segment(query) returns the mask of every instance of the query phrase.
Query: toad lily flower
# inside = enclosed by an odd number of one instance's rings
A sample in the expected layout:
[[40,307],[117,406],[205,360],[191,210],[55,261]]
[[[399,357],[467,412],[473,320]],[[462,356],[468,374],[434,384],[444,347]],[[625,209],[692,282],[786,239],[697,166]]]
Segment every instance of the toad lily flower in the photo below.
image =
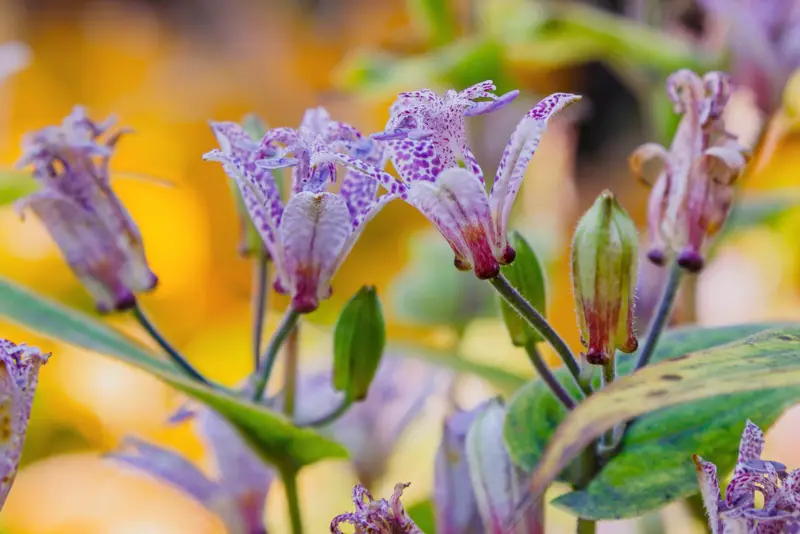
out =
[[198,414],[199,433],[204,437],[216,460],[218,473],[217,480],[210,479],[189,461],[176,453],[134,438],[127,438],[126,443],[128,451],[112,453],[110,458],[143,471],[185,492],[221,518],[231,534],[266,534],[263,522],[265,500],[275,473],[262,462],[230,425],[215,413],[204,408]]
[[[466,142],[464,117],[486,113],[499,109],[514,99],[517,91],[498,97],[491,93],[495,87],[489,80],[458,93],[451,90],[442,97],[429,90],[401,94],[393,107],[386,131],[373,137],[387,141],[392,161],[408,190],[407,201],[425,215],[448,241],[455,255],[455,266],[461,270],[473,270],[479,279],[487,279],[497,276],[501,265],[510,263],[516,254],[507,241],[507,227],[512,205],[517,195],[527,166],[551,117],[580,98],[576,95],[559,93],[548,96],[527,113],[515,130],[503,154],[490,195],[486,192],[483,174]],[[379,177],[388,176],[379,170],[365,171],[365,165],[346,155],[338,154],[331,156],[349,167]]]
[[[760,428],[750,421],[747,421],[740,444],[738,461],[724,499],[721,498],[716,466],[695,455],[693,459],[696,465],[701,493],[708,517],[712,534],[795,534],[800,532],[800,469],[787,473],[784,465],[777,462],[760,460],[764,445],[764,435]],[[764,507],[756,508],[755,502],[755,492],[763,494]]]
[[757,0],[701,0],[701,4],[715,20],[722,22],[727,28],[727,39],[733,54],[733,74],[737,83],[748,87],[755,93],[757,106],[768,115],[779,105],[782,92],[792,73],[800,67],[800,3],[795,0],[775,0],[768,2]]
[[530,495],[527,489],[528,476],[513,463],[506,449],[503,439],[503,427],[506,410],[499,399],[492,399],[474,409],[476,416],[466,435],[465,450],[470,479],[478,510],[483,523],[483,532],[490,534],[543,534],[544,528],[540,505],[529,506],[521,517],[517,517],[516,512],[520,503],[527,501]]
[[640,147],[631,155],[629,162],[634,175],[640,180],[653,186],[648,205],[648,223],[651,245],[647,258],[659,265],[664,265],[668,255],[676,254],[678,264],[690,272],[698,272],[703,266],[702,248],[706,239],[719,231],[728,216],[733,198],[733,185],[747,162],[746,150],[725,129],[721,114],[730,94],[728,76],[719,72],[709,72],[702,78],[690,70],[681,70],[670,76],[667,82],[667,91],[674,103],[676,111],[683,115],[670,149],[651,142]]
[[355,506],[354,512],[347,513],[336,516],[331,523],[330,530],[332,534],[344,534],[339,526],[343,524],[350,524],[355,527],[354,534],[423,534],[406,512],[400,500],[404,489],[408,487],[409,483],[395,484],[393,493],[389,501],[383,499],[375,500],[367,489],[360,484],[355,486],[353,490],[353,502]]
[[38,381],[39,368],[49,359],[50,354],[42,354],[39,349],[22,344],[18,345],[6,339],[0,339],[0,509],[2,509],[15,479],[20,460],[34,396]]
[[32,165],[34,177],[41,187],[39,191],[20,200],[17,206],[21,214],[29,207],[46,226],[71,268],[93,297],[99,312],[131,308],[135,302],[134,293],[152,290],[157,283],[157,278],[148,266],[140,232],[124,206],[111,188],[109,176],[109,162],[115,147],[125,130],[116,131],[102,139],[115,122],[112,118],[100,124],[90,120],[82,107],[75,107],[61,125],[46,127],[27,136],[23,142],[24,154],[19,166]]
[[[330,145],[346,150],[349,154],[379,168],[386,164],[381,143],[364,138],[352,126],[332,120],[323,108],[307,110],[299,129],[277,128],[269,130],[259,143],[252,141],[238,124],[231,122],[211,123],[221,149],[206,153],[203,159],[221,162],[225,171],[236,181],[248,211],[264,242],[277,271],[276,291],[291,294],[293,308],[301,314],[316,310],[320,301],[331,296],[331,279],[353,246],[367,222],[384,206],[405,190],[403,185],[390,177],[383,182],[389,193],[377,198],[377,182],[358,172],[348,172],[343,179],[339,194],[326,191],[327,184],[337,179],[333,163],[312,167],[312,156]],[[292,181],[291,196],[284,206],[271,170],[292,166]]]

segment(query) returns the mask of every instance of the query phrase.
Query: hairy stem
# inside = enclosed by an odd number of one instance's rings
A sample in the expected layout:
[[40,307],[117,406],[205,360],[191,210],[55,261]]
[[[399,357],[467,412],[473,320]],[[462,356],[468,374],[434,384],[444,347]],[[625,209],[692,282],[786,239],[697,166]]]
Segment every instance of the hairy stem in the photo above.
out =
[[590,385],[579,380],[580,372],[579,364],[565,342],[538,311],[501,275],[488,280],[495,289],[520,315],[533,328],[555,349],[569,370],[579,387],[587,396],[592,393]]
[[299,315],[291,306],[287,310],[271,340],[267,348],[261,365],[257,372],[258,377],[254,391],[253,400],[258,402],[263,399],[264,393],[280,349],[289,334],[298,322]]
[[682,270],[675,261],[670,268],[669,276],[658,305],[656,312],[651,321],[646,340],[639,355],[635,368],[637,370],[647,366],[651,358],[662,333],[667,324],[671,314],[674,302],[678,292],[682,275]]
[[260,367],[261,348],[266,307],[269,281],[268,260],[267,254],[262,244],[259,248],[258,255],[253,264],[253,289],[252,304],[253,316],[252,339],[254,366],[256,370]]
[[133,309],[133,315],[154,341],[161,347],[184,374],[194,380],[202,383],[208,386],[213,387],[211,383],[174,348],[164,337],[159,331],[141,307],[137,300]]
[[290,333],[286,341],[286,357],[284,381],[284,399],[283,412],[290,420],[293,416],[295,411],[296,392],[298,368],[299,346],[299,331],[300,327],[297,323]]
[[549,387],[555,396],[569,411],[575,407],[576,403],[569,393],[557,379],[552,371],[547,365],[538,350],[534,341],[528,341],[525,346],[526,351],[530,360],[542,381]]

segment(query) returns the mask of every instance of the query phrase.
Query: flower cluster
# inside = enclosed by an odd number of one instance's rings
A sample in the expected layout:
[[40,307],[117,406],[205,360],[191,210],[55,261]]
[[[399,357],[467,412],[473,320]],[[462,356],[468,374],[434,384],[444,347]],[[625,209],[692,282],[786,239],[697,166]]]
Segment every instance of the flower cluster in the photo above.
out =
[[[712,534],[744,533],[755,534],[788,534],[800,532],[800,469],[788,473],[785,466],[777,462],[761,460],[761,456],[764,446],[764,435],[759,427],[748,420],[741,438],[738,460],[731,480],[727,487],[725,498],[721,498],[716,466],[696,455],[693,457],[697,470],[701,493],[708,516]],[[763,507],[756,507],[756,491],[763,496]]]
[[0,339],[0,509],[2,509],[16,476],[38,380],[39,369],[48,359],[50,355],[42,353],[38,348],[14,343],[6,339]]
[[157,278],[148,266],[139,229],[111,187],[109,172],[110,159],[118,142],[126,130],[109,132],[115,122],[113,118],[97,123],[88,118],[83,107],[75,107],[59,126],[48,126],[29,135],[23,141],[24,154],[18,165],[33,167],[33,175],[41,189],[18,202],[20,214],[28,207],[40,218],[60,248],[67,262],[94,298],[98,311],[105,312],[130,308],[135,304],[135,293],[151,290],[157,285]]
[[[230,122],[214,122],[212,128],[222,149],[207,152],[204,159],[221,162],[227,174],[235,180],[251,217],[277,270],[276,291],[290,294],[293,308],[301,314],[316,310],[320,301],[331,295],[331,280],[353,246],[366,224],[383,206],[404,191],[402,184],[392,179],[382,181],[389,193],[377,198],[378,183],[370,177],[358,172],[349,172],[343,179],[339,193],[327,192],[328,185],[336,181],[336,170],[333,164],[312,166],[311,161],[315,154],[330,147],[339,148],[371,165],[382,166],[385,162],[383,147],[378,143],[364,137],[350,125],[332,120],[327,111],[320,107],[307,111],[298,129],[277,128],[269,130],[257,143],[238,124]],[[274,170],[291,167],[291,191],[284,205]]]
[[[480,279],[493,278],[499,274],[500,267],[513,261],[515,254],[507,239],[507,229],[513,203],[519,190],[528,164],[550,119],[558,112],[579,99],[575,94],[558,93],[548,96],[528,112],[515,129],[501,159],[490,193],[486,192],[484,175],[467,143],[465,129],[465,117],[493,112],[511,102],[517,96],[517,91],[498,97],[493,94],[495,87],[490,80],[458,92],[451,90],[441,96],[429,90],[401,93],[391,109],[391,116],[384,132],[372,137],[387,142],[391,160],[406,189],[404,199],[429,219],[443,235],[453,249],[456,267],[461,270],[473,270]],[[323,165],[335,159],[350,169],[384,177],[384,172],[344,154],[322,153],[315,160],[316,165]]]
[[669,256],[676,255],[678,264],[690,272],[697,272],[703,268],[702,248],[706,239],[719,231],[728,216],[733,201],[733,184],[742,171],[747,160],[746,151],[725,128],[722,113],[730,95],[729,76],[719,72],[709,72],[702,78],[690,70],[681,70],[669,76],[667,90],[677,112],[683,115],[670,149],[651,142],[640,147],[630,157],[630,167],[638,179],[653,186],[648,208],[648,225],[651,243],[648,259],[659,265],[664,264]]

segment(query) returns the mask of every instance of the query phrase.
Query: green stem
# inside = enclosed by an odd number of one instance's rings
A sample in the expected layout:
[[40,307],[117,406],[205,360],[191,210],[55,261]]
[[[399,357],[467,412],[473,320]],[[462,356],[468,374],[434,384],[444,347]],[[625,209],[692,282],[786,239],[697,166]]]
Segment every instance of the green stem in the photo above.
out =
[[331,412],[311,421],[295,423],[297,427],[321,427],[330,424],[338,419],[346,413],[352,405],[352,401],[350,399],[344,398],[339,405],[334,408]]
[[257,257],[254,261],[253,276],[253,298],[252,302],[253,314],[252,340],[254,364],[254,369],[258,369],[260,365],[261,349],[264,322],[269,281],[268,262],[268,257],[262,244],[259,248]]
[[[616,378],[616,357],[612,350],[612,353],[607,363],[603,365],[602,378],[602,383],[603,387],[610,385]],[[605,447],[613,447],[617,428],[615,427],[605,433],[602,439],[601,445]]]
[[295,408],[299,350],[299,324],[296,324],[290,333],[286,341],[286,356],[284,386],[284,396],[283,413],[290,419],[294,416]]
[[594,534],[596,531],[596,521],[582,518],[578,518],[577,525],[577,534]]
[[580,372],[579,364],[565,342],[538,311],[512,286],[503,275],[499,275],[488,280],[495,289],[520,315],[535,330],[555,349],[574,378],[576,383],[586,396],[591,395],[592,391],[590,385],[579,380]]
[[211,383],[174,348],[164,337],[145,313],[137,300],[132,310],[134,316],[140,324],[181,370],[186,375],[192,379],[213,388]]
[[300,504],[297,483],[297,469],[283,469],[281,472],[282,481],[286,495],[288,511],[292,534],[303,534],[302,516],[300,509]]
[[655,314],[650,325],[645,343],[641,350],[640,354],[635,367],[636,370],[643,368],[648,364],[653,354],[661,334],[666,326],[670,317],[674,302],[678,292],[682,275],[682,270],[676,261],[670,268],[670,273]]
[[299,315],[294,309],[290,307],[285,314],[281,322],[273,336],[265,352],[264,358],[259,370],[257,370],[258,379],[255,386],[253,400],[259,402],[263,399],[264,393],[280,349],[286,339],[298,321]]
[[569,393],[557,379],[552,371],[546,364],[538,350],[535,341],[528,341],[524,346],[530,360],[542,381],[549,387],[555,396],[569,411],[575,407],[576,403]]

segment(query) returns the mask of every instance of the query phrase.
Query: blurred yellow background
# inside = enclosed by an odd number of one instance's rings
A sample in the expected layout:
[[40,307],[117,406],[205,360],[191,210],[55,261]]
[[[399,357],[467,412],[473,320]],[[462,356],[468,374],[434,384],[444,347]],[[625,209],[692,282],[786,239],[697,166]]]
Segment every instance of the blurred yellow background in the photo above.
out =
[[[320,105],[366,132],[383,129],[391,95],[354,96],[335,87],[337,67],[351,50],[361,47],[388,47],[412,54],[420,50],[403,0],[290,1],[26,1],[0,0],[0,42],[19,39],[32,47],[32,64],[5,83],[0,94],[0,167],[10,168],[20,155],[20,140],[24,132],[59,122],[75,104],[84,104],[95,119],[114,113],[137,132],[123,140],[112,163],[116,189],[140,226],[152,267],[161,280],[158,291],[141,299],[168,337],[206,373],[230,385],[250,372],[250,262],[236,255],[237,220],[229,189],[219,165],[202,162],[201,155],[215,146],[207,120],[236,120],[253,111],[273,126],[296,126],[305,108]],[[219,521],[178,491],[101,459],[100,454],[114,449],[124,435],[133,434],[170,446],[205,464],[204,450],[188,426],[166,427],[163,423],[182,400],[159,381],[114,361],[53,342],[3,322],[2,336],[53,351],[51,362],[43,369],[21,471],[0,520],[8,534],[222,533]],[[603,154],[576,158],[577,132],[569,121],[557,121],[547,134],[527,176],[516,223],[554,253],[549,264],[549,317],[577,351],[578,345],[567,264],[568,243],[576,218],[600,190],[611,185],[640,224],[647,192],[626,177],[626,151],[647,139],[626,138]],[[698,321],[706,325],[799,318],[800,215],[794,212],[773,225],[738,233],[727,240],[699,281],[697,296]],[[334,296],[312,319],[321,327],[303,329],[303,365],[325,366],[330,344],[325,329],[345,300],[364,283],[377,285],[382,296],[408,259],[407,240],[428,223],[406,204],[394,202],[372,222],[334,281]],[[70,305],[89,310],[92,303],[68,269],[43,227],[32,217],[23,224],[10,206],[0,208],[0,274]],[[375,493],[387,494],[395,481],[413,481],[406,502],[427,498],[431,485],[433,457],[445,404],[434,402],[403,437],[389,474]],[[308,532],[325,532],[331,517],[349,508],[350,489],[355,481],[344,462],[326,462],[303,471],[300,481]],[[471,324],[460,343],[462,355],[531,376],[523,353],[509,345],[502,323],[489,318]],[[745,179],[747,191],[797,185],[800,140],[780,135],[765,165]],[[534,91],[573,90],[582,86],[578,70],[539,71],[527,64],[504,64],[507,74]],[[522,105],[482,125],[481,152],[489,175],[515,123],[525,110]],[[770,432],[767,456],[798,468],[800,453],[794,446],[800,415],[795,410]],[[390,335],[445,346],[454,342],[452,333],[402,324],[389,312]],[[271,490],[266,517],[272,532],[287,532],[282,492]],[[483,381],[467,377],[460,382],[459,399],[468,406],[494,392]],[[679,504],[668,507],[669,532],[687,532],[694,527]],[[742,133],[758,129],[745,101],[737,114]],[[603,524],[599,532],[636,532],[635,521]],[[553,532],[569,532],[573,527],[564,514],[552,513]],[[286,301],[271,295],[270,329]],[[133,335],[142,335],[127,317],[109,319]],[[604,136],[616,136],[610,124]]]

